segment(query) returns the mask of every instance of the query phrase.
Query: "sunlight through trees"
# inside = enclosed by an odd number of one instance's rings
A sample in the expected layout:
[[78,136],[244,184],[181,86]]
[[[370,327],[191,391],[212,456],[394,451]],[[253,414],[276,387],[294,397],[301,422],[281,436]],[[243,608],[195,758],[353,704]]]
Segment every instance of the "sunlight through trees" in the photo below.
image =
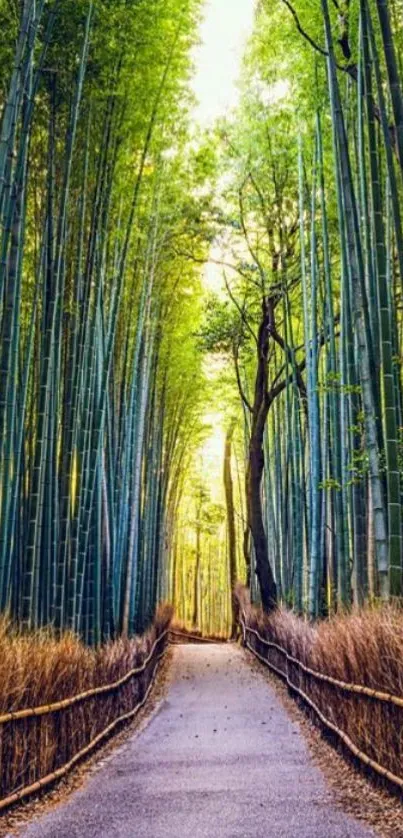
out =
[[[267,611],[282,603],[314,619],[343,608],[402,596],[402,226],[403,104],[401,89],[402,35],[399,0],[322,0],[313,6],[303,0],[205,6],[200,0],[157,2],[42,0],[0,3],[1,27],[9,33],[0,50],[2,120],[0,143],[0,607],[26,630],[51,625],[59,632],[71,628],[91,644],[145,629],[160,599],[173,599],[180,621],[223,636],[234,631],[231,592],[236,577],[245,580]],[[228,36],[222,56],[222,78],[205,56],[217,56],[224,35],[212,25],[216,14]]]

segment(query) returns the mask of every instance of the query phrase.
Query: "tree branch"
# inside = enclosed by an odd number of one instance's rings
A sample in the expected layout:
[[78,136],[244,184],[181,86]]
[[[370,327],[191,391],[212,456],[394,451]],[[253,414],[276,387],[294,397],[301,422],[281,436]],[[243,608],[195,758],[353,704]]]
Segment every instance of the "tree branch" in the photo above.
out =
[[245,406],[249,411],[252,415],[253,410],[251,405],[244,391],[240,375],[239,366],[238,351],[238,347],[234,339],[232,347],[234,363],[235,367],[236,377],[239,393],[243,402]]
[[295,355],[283,338],[278,332],[274,324],[270,331],[270,332],[274,340],[280,347],[283,351],[292,367],[292,377],[295,373],[295,379],[303,404],[306,416],[308,417],[307,404],[307,395],[306,386],[302,376],[302,372],[296,363],[295,359]]
[[248,247],[250,253],[255,263],[258,268],[260,274],[262,286],[261,285],[263,292],[265,288],[266,280],[265,273],[261,264],[258,256],[250,242],[249,235],[246,226],[244,213],[243,190],[245,183],[245,181],[239,190],[239,198],[240,216],[241,224],[246,243]]
[[[356,63],[350,63],[351,51],[348,39],[348,28],[345,28],[339,40],[339,44],[348,63],[343,65],[335,61],[335,65],[338,70],[347,73],[357,84],[358,78],[358,69]],[[297,30],[316,52],[328,58],[328,51],[315,42],[302,26],[296,11],[289,0],[280,0],[287,8],[291,14],[295,22]],[[392,147],[395,155],[398,159],[398,153],[395,126],[390,124],[389,129]],[[374,99],[372,103],[375,118],[380,125],[382,122],[382,118],[380,110]],[[337,0],[333,0],[335,6],[340,11]]]
[[[272,386],[266,394],[266,408],[269,409],[277,397],[279,395],[283,392],[288,383],[292,383],[293,376],[295,374],[301,397],[306,399],[306,388],[302,378],[302,373],[306,367],[307,361],[306,356],[299,364],[295,364],[295,367],[288,376],[277,383],[278,376],[277,375]],[[323,331],[319,337],[319,346],[323,347],[327,341],[327,334]],[[335,326],[340,321],[340,315],[336,315],[334,319]],[[303,386],[301,391],[299,384],[302,381]],[[305,397],[301,396],[304,391]],[[276,339],[274,335],[272,333],[273,339]],[[282,340],[281,336],[276,336]]]
[[313,49],[319,53],[323,56],[328,57],[328,51],[315,42],[313,38],[306,32],[302,26],[299,19],[297,12],[289,1],[290,0],[281,0],[286,7],[287,7],[295,21],[296,27],[299,32],[304,38],[313,48]]
[[231,301],[236,308],[240,316],[242,321],[253,338],[257,345],[257,337],[255,333],[250,325],[248,320],[246,316],[244,308],[242,308],[236,299],[232,292],[228,281],[226,275],[225,271],[223,271],[224,280],[227,291]]

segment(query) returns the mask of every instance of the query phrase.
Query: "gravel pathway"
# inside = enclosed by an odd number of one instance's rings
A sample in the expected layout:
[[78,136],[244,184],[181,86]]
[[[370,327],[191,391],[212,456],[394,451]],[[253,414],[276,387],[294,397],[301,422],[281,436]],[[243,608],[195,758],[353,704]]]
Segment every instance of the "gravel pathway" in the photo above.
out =
[[67,801],[34,822],[20,834],[25,838],[272,838],[371,838],[372,832],[336,808],[319,769],[313,764],[303,737],[297,725],[289,719],[279,699],[260,673],[252,671],[242,651],[234,645],[198,645],[177,646],[174,651],[172,682],[167,699],[141,735],[130,739],[106,760]]

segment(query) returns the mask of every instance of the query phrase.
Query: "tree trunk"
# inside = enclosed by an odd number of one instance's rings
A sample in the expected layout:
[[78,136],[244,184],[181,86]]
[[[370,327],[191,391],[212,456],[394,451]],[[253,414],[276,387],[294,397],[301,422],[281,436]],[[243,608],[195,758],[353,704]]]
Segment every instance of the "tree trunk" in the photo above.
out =
[[231,634],[232,639],[236,638],[237,630],[236,610],[234,599],[234,590],[237,580],[236,532],[235,525],[234,492],[231,466],[232,446],[232,441],[235,428],[235,424],[231,424],[226,436],[224,460],[224,483],[227,511],[228,544],[229,564],[229,577],[231,596],[232,617]]
[[255,553],[256,573],[259,583],[263,608],[268,612],[277,606],[277,587],[269,560],[268,553],[267,537],[264,527],[261,488],[264,467],[263,438],[257,433],[251,440],[247,473],[247,498],[249,526],[252,536]]
[[258,362],[255,386],[249,455],[246,479],[246,490],[248,527],[251,533],[255,552],[256,574],[258,578],[263,608],[268,612],[275,608],[277,603],[277,587],[269,560],[267,538],[264,526],[261,487],[264,468],[264,431],[269,408],[271,404],[268,392],[268,359],[270,331],[274,321],[274,313],[275,299],[268,297],[263,300],[262,313],[262,319],[259,330],[257,346]]
[[199,598],[200,580],[201,558],[201,523],[202,501],[201,493],[200,495],[197,508],[196,529],[196,557],[194,579],[194,591],[193,614],[192,624],[196,628],[198,628],[199,620]]

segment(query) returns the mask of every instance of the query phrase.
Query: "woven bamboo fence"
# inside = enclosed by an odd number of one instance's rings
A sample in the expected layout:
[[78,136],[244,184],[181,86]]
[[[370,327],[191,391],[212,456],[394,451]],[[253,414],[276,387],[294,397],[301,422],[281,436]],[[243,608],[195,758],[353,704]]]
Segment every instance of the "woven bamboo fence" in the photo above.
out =
[[201,644],[209,644],[226,643],[230,641],[222,638],[215,638],[207,637],[197,634],[193,634],[192,632],[185,629],[178,629],[174,627],[170,629],[170,641],[172,645]]
[[403,791],[403,697],[372,689],[366,686],[338,680],[324,673],[311,669],[281,646],[262,636],[256,628],[248,624],[245,612],[241,611],[239,617],[244,644],[259,660],[285,681],[290,691],[306,705],[323,727],[337,738],[360,764],[388,782],[397,790]]
[[122,723],[134,718],[146,701],[153,684],[159,663],[165,652],[169,638],[169,628],[158,635],[144,660],[118,680],[86,691],[63,700],[39,707],[28,708],[0,715],[0,811],[39,791],[62,777],[112,733]]

